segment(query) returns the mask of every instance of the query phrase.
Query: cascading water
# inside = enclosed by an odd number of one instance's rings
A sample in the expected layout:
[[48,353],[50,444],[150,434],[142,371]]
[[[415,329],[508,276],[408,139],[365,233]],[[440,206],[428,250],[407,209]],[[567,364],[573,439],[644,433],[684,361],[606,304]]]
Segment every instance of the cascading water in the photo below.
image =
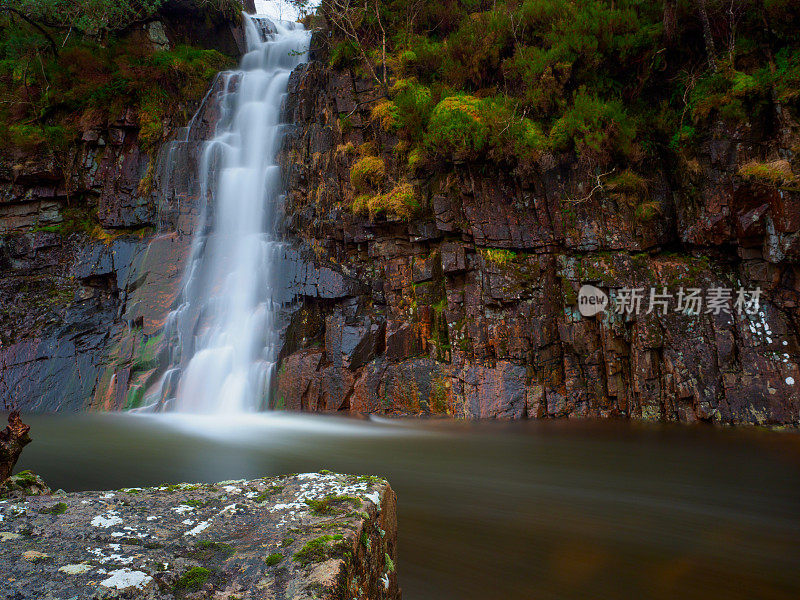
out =
[[[213,139],[205,144],[198,166],[200,195],[204,204],[185,278],[181,305],[170,315],[166,327],[166,335],[180,338],[176,362],[182,366],[168,370],[162,379],[159,409],[170,407],[182,412],[246,412],[260,409],[266,399],[278,351],[274,323],[278,304],[275,293],[276,265],[284,254],[276,229],[276,217],[282,195],[282,177],[276,159],[282,140],[281,108],[291,70],[306,60],[310,34],[299,25],[244,15],[247,49],[238,71],[222,74],[220,106],[222,114]],[[176,389],[175,397],[164,406],[164,388]]]

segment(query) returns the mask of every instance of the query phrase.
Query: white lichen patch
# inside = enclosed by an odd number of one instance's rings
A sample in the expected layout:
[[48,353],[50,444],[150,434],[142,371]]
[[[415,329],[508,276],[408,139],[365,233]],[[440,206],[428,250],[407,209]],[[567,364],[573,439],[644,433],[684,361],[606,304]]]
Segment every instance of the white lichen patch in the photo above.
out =
[[183,504],[180,505],[172,508],[172,510],[180,515],[190,512],[194,510],[194,507],[189,505]]
[[[0,542],[3,542],[21,538],[22,536],[19,534],[11,532],[0,532]],[[2,519],[0,517],[0,522]]]
[[153,521],[157,520],[161,518],[160,516],[149,516],[145,519],[148,521]]
[[184,520],[181,522],[186,525],[192,525],[196,522],[195,521],[188,519]]
[[196,526],[192,529],[186,532],[185,535],[197,535],[206,529],[210,526],[210,521],[202,521]]
[[137,527],[125,526],[122,531],[118,531],[112,532],[111,536],[117,538],[126,537],[131,538],[135,537],[139,539],[143,539],[148,537],[152,534],[146,530],[142,530]]
[[100,585],[107,588],[124,589],[130,588],[143,589],[152,581],[152,577],[141,571],[135,571],[125,568],[121,569],[108,572],[109,577],[101,582]]
[[795,383],[795,381],[793,377],[790,376],[785,379],[785,383],[788,385],[794,385]]
[[59,568],[58,571],[70,575],[77,575],[84,574],[88,572],[93,568],[92,565],[85,563],[80,563],[76,564],[71,564],[65,565]]
[[115,563],[126,565],[131,564],[133,560],[133,557],[123,555],[119,553],[121,546],[121,544],[108,544],[108,549],[96,547],[94,548],[87,548],[87,550],[100,564]]
[[234,485],[224,485],[223,488],[225,492],[233,494],[239,494],[243,491],[238,487]]
[[111,492],[108,492],[101,496],[102,499],[108,499],[113,498],[115,497],[115,493]]
[[[307,500],[320,500],[328,496],[355,496],[372,501],[378,506],[380,497],[378,492],[368,493],[369,485],[366,481],[345,484],[341,483],[339,476],[332,474],[310,473],[297,474],[297,479],[306,482],[299,485],[300,490],[294,497],[294,501],[287,503],[279,503],[272,506],[272,511],[303,511],[308,509]],[[286,523],[284,518],[281,523]],[[289,513],[293,516],[293,512]]]
[[110,510],[103,515],[98,515],[93,518],[90,524],[95,527],[105,528],[109,528],[115,525],[121,524],[124,521],[119,516],[117,511]]

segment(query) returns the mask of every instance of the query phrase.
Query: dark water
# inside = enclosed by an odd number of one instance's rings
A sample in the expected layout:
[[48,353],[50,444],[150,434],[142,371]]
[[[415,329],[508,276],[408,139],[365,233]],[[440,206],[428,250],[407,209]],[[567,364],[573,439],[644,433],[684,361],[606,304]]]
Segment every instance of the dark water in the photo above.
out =
[[387,476],[398,495],[400,540],[399,573],[406,600],[481,600],[689,598],[719,599],[800,598],[800,435],[703,429],[639,427],[609,423],[552,423],[484,424],[356,421],[336,418],[286,415],[244,417],[238,420],[120,415],[31,417],[35,442],[26,449],[19,468],[32,468],[54,486],[68,490],[101,489],[185,481],[212,481],[324,469]]

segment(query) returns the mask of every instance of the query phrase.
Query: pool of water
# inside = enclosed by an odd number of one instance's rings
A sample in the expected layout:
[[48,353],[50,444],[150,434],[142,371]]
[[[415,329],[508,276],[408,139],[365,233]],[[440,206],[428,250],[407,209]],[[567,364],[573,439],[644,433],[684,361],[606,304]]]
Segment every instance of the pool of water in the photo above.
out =
[[30,468],[41,474],[52,487],[70,491],[152,485],[167,482],[206,482],[328,469],[355,474],[378,474],[388,478],[399,497],[399,578],[405,600],[501,600],[661,598],[743,599],[800,597],[800,438],[798,434],[584,422],[463,423],[443,421],[388,421],[285,414],[257,415],[236,418],[86,414],[67,416],[30,416],[34,441],[26,450],[17,469]]

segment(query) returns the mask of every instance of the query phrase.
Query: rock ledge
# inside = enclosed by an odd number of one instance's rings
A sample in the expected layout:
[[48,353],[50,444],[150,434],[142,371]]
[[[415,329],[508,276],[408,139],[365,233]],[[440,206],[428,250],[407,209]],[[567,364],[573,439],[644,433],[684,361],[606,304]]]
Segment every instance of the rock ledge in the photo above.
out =
[[400,600],[394,563],[396,559],[396,497],[385,479],[319,472],[263,479],[228,481],[215,484],[183,484],[146,488],[130,488],[109,492],[86,492],[0,500],[0,597],[17,599],[106,598],[249,600],[254,599],[366,598],[373,600]]

